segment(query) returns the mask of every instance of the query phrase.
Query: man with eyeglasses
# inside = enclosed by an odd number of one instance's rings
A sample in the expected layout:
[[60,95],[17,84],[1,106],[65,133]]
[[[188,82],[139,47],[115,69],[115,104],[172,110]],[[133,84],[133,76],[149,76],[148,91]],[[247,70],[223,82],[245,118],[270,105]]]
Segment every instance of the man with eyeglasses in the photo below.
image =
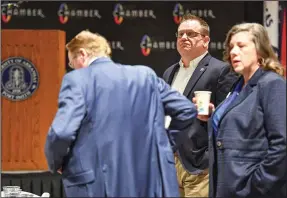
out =
[[[210,39],[209,34],[209,25],[202,19],[194,15],[187,14],[183,16],[176,33],[177,41],[177,49],[181,57],[180,61],[168,68],[164,73],[163,78],[173,88],[191,100],[194,96],[194,91],[211,91],[211,102],[216,106],[225,99],[232,85],[238,77],[230,70],[229,65],[211,56],[208,51],[208,47]],[[208,185],[209,181],[208,166],[208,141],[207,124],[197,119],[187,134],[183,134],[176,138],[176,145],[180,145],[174,148],[177,173],[181,196],[184,197],[208,197]],[[169,128],[170,118],[166,116],[166,128]]]

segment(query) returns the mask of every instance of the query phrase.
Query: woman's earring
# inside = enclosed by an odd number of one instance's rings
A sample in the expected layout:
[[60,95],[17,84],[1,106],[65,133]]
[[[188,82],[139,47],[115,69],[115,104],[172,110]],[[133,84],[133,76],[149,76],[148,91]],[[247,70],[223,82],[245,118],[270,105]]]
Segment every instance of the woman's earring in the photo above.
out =
[[264,65],[265,63],[265,62],[264,58],[259,58],[258,62],[259,62],[260,65]]

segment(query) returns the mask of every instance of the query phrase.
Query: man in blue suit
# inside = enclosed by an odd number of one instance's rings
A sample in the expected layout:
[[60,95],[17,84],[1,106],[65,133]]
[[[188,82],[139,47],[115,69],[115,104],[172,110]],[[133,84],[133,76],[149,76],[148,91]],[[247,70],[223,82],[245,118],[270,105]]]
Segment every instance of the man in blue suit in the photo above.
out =
[[[47,137],[45,152],[50,171],[54,173],[60,170],[62,173],[65,190],[67,197],[124,197],[179,197],[173,152],[171,148],[169,136],[173,137],[181,131],[188,129],[196,115],[196,109],[192,103],[179,93],[173,90],[148,67],[140,66],[131,66],[116,64],[109,57],[111,50],[106,39],[98,34],[94,34],[88,31],[82,31],[67,44],[70,66],[77,69],[65,75],[59,96],[59,108],[51,126]],[[164,115],[172,116],[172,120],[168,132],[164,126]]]

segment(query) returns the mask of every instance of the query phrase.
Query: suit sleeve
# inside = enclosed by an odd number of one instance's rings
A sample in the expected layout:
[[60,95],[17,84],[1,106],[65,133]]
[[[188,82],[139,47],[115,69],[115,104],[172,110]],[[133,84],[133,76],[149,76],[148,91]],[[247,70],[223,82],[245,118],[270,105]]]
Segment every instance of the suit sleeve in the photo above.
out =
[[59,96],[58,103],[58,110],[50,128],[47,137],[45,147],[45,153],[49,167],[50,171],[54,173],[62,167],[63,162],[63,158],[68,154],[70,145],[75,141],[78,130],[86,112],[86,108],[82,91],[78,84],[73,80],[68,73],[64,78],[62,84]]
[[184,96],[178,92],[174,90],[172,90],[168,84],[164,82],[164,80],[160,78],[157,78],[159,93],[160,91],[161,100],[164,107],[165,113],[165,114],[170,116],[171,117],[171,121],[170,125],[168,129],[168,133],[170,136],[171,140],[174,144],[175,139],[179,132],[188,129],[196,117],[197,115],[197,111],[195,105]]
[[230,66],[226,64],[222,69],[220,73],[219,77],[217,81],[216,93],[215,98],[215,107],[219,105],[226,97],[227,95],[230,91],[233,85],[237,79],[238,77],[236,73],[231,70]]
[[279,187],[285,182],[286,184],[286,162],[287,164],[286,155],[286,91],[286,83],[283,79],[279,79],[268,83],[261,91],[262,106],[264,113],[264,126],[267,133],[266,135],[268,140],[269,146],[266,156],[251,177],[251,191],[256,191],[263,195],[269,192],[275,186]]

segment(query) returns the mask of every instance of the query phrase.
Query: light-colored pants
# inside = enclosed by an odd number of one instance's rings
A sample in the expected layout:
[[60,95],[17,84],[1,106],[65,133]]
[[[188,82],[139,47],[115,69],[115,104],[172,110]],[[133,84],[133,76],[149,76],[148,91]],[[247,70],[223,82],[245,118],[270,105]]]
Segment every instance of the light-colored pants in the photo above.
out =
[[175,155],[175,161],[177,173],[177,178],[179,185],[180,196],[183,197],[208,197],[209,183],[209,176],[208,169],[205,170],[201,173],[197,175],[192,175],[185,170],[182,165],[177,155]]

